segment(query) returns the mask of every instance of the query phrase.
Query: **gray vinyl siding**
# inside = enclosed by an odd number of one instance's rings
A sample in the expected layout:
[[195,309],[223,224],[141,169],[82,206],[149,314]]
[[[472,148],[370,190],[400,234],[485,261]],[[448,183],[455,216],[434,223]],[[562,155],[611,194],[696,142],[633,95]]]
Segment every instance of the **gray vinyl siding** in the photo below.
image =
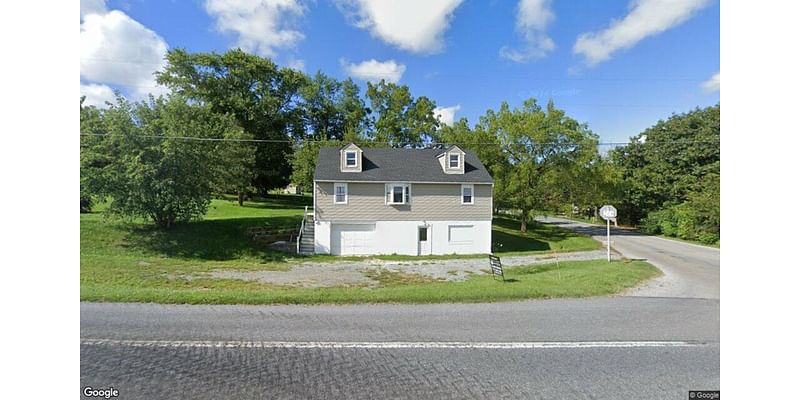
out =
[[420,220],[492,220],[491,200],[492,184],[474,184],[474,205],[461,205],[461,184],[433,184],[411,183],[411,205],[385,205],[385,183],[362,183],[348,182],[348,204],[334,204],[333,194],[334,182],[315,182],[316,195],[315,210],[317,219],[325,221],[397,221]]

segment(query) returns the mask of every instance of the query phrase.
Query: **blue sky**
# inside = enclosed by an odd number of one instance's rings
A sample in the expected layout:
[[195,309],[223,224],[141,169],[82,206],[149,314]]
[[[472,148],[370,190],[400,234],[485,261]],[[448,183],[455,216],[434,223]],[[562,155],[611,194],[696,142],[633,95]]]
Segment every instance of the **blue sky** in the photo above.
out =
[[100,104],[114,89],[133,99],[160,90],[150,78],[166,48],[222,52],[235,46],[273,59],[279,64],[303,69],[307,74],[320,70],[341,80],[350,76],[365,87],[365,80],[386,77],[408,85],[415,96],[426,95],[443,108],[444,119],[466,117],[473,125],[488,108],[498,108],[503,100],[515,107],[531,96],[544,102],[552,98],[557,106],[587,125],[605,141],[623,141],[669,115],[719,103],[719,2],[705,0],[509,1],[414,0],[393,4],[368,0],[252,0],[164,1],[139,0],[105,1],[81,1],[81,92]]

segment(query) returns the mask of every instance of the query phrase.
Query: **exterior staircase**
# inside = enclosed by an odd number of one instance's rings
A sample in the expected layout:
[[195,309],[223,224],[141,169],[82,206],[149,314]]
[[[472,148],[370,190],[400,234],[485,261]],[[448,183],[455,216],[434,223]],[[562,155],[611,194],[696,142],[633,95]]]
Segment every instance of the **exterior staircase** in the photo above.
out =
[[313,214],[309,214],[306,212],[302,223],[297,248],[297,253],[307,255],[314,254],[314,229],[315,227]]

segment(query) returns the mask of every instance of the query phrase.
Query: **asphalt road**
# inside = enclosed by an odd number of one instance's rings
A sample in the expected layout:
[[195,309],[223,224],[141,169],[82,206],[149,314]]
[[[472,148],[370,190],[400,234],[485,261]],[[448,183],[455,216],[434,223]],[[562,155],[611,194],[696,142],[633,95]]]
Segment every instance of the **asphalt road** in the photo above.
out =
[[[720,299],[720,249],[703,246],[657,237],[645,235],[633,230],[611,227],[611,243],[612,249],[631,259],[643,259],[662,270],[663,276],[626,294],[630,296],[665,297],[699,298]],[[536,219],[589,235],[605,244],[606,238],[606,227],[581,223],[559,218],[548,217]]]
[[[719,388],[719,302],[714,300],[620,297],[583,300],[556,300],[485,304],[315,306],[211,306],[81,303],[81,386],[118,388],[122,398],[191,398],[195,399],[242,398],[590,398],[685,399],[689,390]],[[491,343],[529,344],[528,348],[485,348]],[[384,343],[412,343],[411,348],[373,348]],[[458,342],[461,347],[441,348],[442,343]]]
[[[483,304],[308,306],[207,306],[95,303],[81,303],[81,388],[117,388],[121,399],[238,399],[265,398],[324,399],[427,398],[646,399],[688,399],[688,390],[718,390],[720,385],[719,306],[719,251],[615,229],[613,247],[628,258],[644,258],[665,271],[665,276],[623,296],[574,300],[554,300]],[[605,228],[548,220],[597,236],[605,235]]]

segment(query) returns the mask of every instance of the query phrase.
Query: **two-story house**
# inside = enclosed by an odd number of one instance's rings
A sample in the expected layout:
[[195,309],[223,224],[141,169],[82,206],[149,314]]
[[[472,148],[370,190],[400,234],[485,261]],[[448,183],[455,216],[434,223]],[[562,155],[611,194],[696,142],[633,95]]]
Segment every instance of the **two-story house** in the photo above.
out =
[[414,255],[491,253],[492,198],[493,180],[476,155],[453,145],[446,149],[366,148],[350,144],[340,148],[324,148],[320,150],[314,177],[313,220],[313,251],[318,254],[351,255],[393,254]]

